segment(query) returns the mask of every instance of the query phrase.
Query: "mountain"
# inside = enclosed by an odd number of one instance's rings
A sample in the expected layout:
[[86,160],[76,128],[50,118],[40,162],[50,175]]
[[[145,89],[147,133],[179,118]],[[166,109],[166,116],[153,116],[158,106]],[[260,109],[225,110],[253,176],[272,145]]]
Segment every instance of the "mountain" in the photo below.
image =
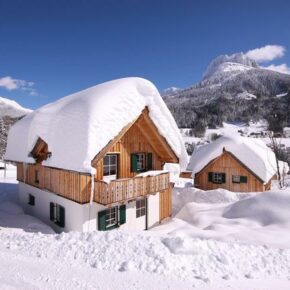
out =
[[0,97],[0,117],[8,116],[12,118],[17,118],[25,115],[31,112],[32,112],[32,110],[25,108],[20,105],[16,102],[12,100],[4,98],[5,97]]
[[33,111],[32,110],[25,108],[21,106],[16,102],[12,100],[1,97],[0,98],[0,159],[2,159],[6,149],[7,139],[9,128],[18,120],[27,114],[28,114]]
[[169,108],[173,114],[179,126],[190,128],[198,127],[202,130],[207,126],[214,127],[221,126],[223,121],[247,121],[265,118],[270,122],[280,123],[272,129],[279,131],[283,125],[288,125],[290,121],[290,97],[289,93],[290,89],[290,76],[285,74],[259,67],[257,63],[242,53],[237,53],[232,55],[223,55],[219,56],[212,61],[207,68],[200,82],[185,89],[171,90],[165,90],[162,95]]

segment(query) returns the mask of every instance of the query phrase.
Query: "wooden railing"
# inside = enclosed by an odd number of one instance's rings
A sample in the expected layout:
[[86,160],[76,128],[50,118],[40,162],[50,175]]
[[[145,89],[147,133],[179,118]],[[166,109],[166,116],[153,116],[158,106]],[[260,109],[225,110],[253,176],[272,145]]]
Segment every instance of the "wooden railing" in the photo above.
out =
[[108,183],[101,181],[95,181],[94,188],[94,201],[101,204],[106,205],[114,203],[133,199],[167,189],[170,185],[169,177],[169,173],[164,173],[155,176],[137,177],[126,179],[120,179],[112,181]]

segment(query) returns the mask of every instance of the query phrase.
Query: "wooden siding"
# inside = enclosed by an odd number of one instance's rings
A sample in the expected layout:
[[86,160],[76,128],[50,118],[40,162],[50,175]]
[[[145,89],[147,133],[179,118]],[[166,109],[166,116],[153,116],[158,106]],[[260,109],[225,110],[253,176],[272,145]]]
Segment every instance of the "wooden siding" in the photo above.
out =
[[[69,199],[75,201],[79,203],[87,203],[90,199],[91,177],[90,175],[83,174],[71,171],[45,167],[40,164],[29,164],[17,163],[17,180],[41,189],[50,191]],[[38,171],[38,183],[35,177],[36,171]]]
[[[152,153],[153,158],[152,163],[152,170],[162,170],[162,163],[166,161],[160,155],[160,153],[155,151],[146,137],[142,133],[137,125],[138,124],[134,124],[126,133],[122,138],[109,149],[107,153],[118,153],[118,178],[131,178],[136,176],[136,172],[131,172],[131,153]],[[97,162],[96,167],[97,171],[96,180],[103,180],[103,158]]]
[[[229,153],[225,151],[222,155],[212,162],[196,175],[194,181],[195,187],[205,190],[210,190],[219,188],[223,188],[235,192],[259,192],[265,190],[265,186],[261,180],[260,180],[245,167],[239,162]],[[208,181],[208,173],[211,172],[226,173],[226,183],[218,184],[213,183]],[[232,183],[232,177],[234,175],[247,176],[247,183]]]
[[160,221],[161,221],[166,218],[171,216],[172,214],[172,192],[173,184],[171,184],[166,190],[162,191],[160,191],[160,201],[159,205],[160,209]]

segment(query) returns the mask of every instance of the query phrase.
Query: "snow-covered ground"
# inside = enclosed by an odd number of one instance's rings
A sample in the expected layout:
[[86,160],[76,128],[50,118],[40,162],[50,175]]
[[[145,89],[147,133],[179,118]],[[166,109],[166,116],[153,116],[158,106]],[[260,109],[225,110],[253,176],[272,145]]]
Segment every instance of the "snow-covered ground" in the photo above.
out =
[[[7,202],[11,197],[15,202],[15,172],[10,169],[5,183],[1,175],[0,188],[0,281],[0,289],[172,289],[290,289],[290,215],[287,208],[290,204],[290,189],[282,190],[276,189],[271,192],[252,196],[219,190],[212,192],[204,192],[196,189],[180,187],[174,190],[174,206],[175,218],[148,232],[127,232],[119,231],[82,233],[74,232],[59,234],[49,232],[49,228],[34,218],[33,233],[30,229],[31,221],[17,206]],[[15,224],[2,222],[9,217]],[[17,218],[20,214],[22,219],[17,226]],[[187,183],[181,180],[179,186]]]

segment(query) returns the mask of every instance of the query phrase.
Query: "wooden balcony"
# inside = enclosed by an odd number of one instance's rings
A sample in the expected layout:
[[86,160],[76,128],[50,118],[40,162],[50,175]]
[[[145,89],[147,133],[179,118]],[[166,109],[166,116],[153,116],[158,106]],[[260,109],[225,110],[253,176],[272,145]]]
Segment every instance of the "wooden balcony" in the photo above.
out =
[[169,173],[163,172],[158,175],[150,176],[138,176],[133,178],[123,179],[118,179],[107,183],[103,181],[95,181],[94,188],[94,201],[101,204],[106,205],[129,200],[155,193],[169,188],[170,184]]

